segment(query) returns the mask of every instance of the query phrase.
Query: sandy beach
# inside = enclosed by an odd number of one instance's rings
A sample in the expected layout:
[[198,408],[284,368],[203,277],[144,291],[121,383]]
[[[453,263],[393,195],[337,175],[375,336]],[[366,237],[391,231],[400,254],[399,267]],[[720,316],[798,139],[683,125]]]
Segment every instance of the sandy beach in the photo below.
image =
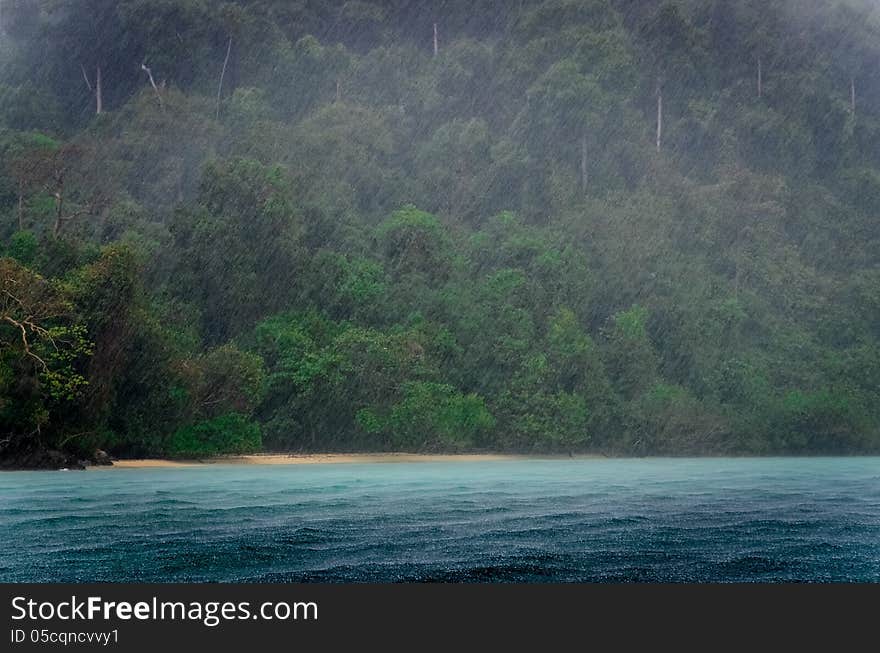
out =
[[[133,459],[127,460],[113,460],[113,468],[124,468],[182,467],[211,464],[278,465],[319,464],[370,463],[451,462],[476,462],[533,459],[537,458],[548,459],[568,459],[569,455],[551,456],[517,455],[511,454],[428,454],[406,453],[360,453],[288,454],[267,454],[260,454],[216,457],[202,460]],[[602,458],[597,455],[576,455],[572,458]]]

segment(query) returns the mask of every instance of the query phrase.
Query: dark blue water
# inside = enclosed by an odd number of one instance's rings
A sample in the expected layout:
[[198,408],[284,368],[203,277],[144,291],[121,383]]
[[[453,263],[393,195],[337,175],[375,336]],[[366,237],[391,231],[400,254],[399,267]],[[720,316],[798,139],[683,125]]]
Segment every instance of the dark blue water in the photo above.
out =
[[15,472],[0,475],[0,581],[248,581],[271,582],[338,581],[675,581],[880,581],[880,458],[778,458],[758,459],[540,460],[483,462],[238,466],[74,472]]

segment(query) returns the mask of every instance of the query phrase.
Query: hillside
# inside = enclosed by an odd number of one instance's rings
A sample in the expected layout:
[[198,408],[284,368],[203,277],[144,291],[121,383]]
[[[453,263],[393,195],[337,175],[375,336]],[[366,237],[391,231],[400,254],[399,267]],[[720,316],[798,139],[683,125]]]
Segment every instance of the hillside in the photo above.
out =
[[598,452],[620,455],[880,452],[880,11],[873,2],[741,0],[447,2],[272,0],[19,0],[3,4],[0,22],[0,459],[38,461],[49,450],[83,458],[100,448],[118,456],[188,457],[261,450]]

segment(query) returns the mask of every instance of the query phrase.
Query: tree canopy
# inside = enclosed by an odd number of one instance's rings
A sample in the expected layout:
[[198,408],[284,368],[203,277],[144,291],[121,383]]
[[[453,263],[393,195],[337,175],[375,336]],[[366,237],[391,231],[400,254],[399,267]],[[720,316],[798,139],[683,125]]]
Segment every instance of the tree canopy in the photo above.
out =
[[852,1],[590,0],[448,3],[322,0],[20,0],[3,6],[0,88],[0,459],[38,448],[189,457],[253,450],[412,450],[599,451],[611,454],[832,453],[880,451],[880,76],[880,15],[875,3]]

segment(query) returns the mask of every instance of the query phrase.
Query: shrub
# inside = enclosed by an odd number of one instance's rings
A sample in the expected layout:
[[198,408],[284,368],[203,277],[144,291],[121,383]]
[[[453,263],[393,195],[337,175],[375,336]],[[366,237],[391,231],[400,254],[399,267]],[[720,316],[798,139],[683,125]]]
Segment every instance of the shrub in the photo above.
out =
[[168,443],[167,454],[176,458],[197,458],[222,454],[243,453],[252,453],[260,450],[262,443],[260,426],[238,413],[228,413],[223,415],[182,428],[175,432]]

